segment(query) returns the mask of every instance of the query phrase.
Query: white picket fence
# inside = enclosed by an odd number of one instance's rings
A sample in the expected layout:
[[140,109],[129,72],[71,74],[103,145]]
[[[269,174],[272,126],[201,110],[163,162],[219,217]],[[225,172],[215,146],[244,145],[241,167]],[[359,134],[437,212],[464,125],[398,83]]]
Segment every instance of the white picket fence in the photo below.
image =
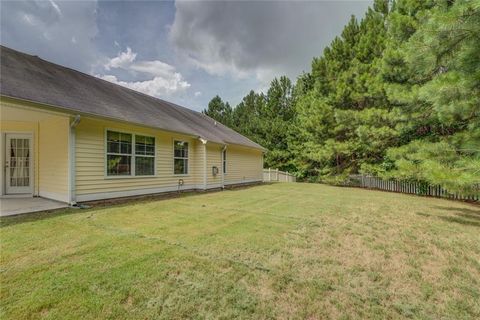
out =
[[293,175],[287,172],[281,171],[277,169],[273,169],[269,168],[270,169],[264,169],[263,172],[263,181],[266,182],[274,182],[272,181],[279,182],[296,182],[296,177]]
[[[388,180],[384,180],[377,177],[358,175],[351,175],[347,185],[356,186],[365,188],[376,189],[394,192],[413,194],[430,196],[442,198],[456,199],[461,200],[480,201],[480,197],[478,193],[466,194],[450,192],[438,185],[429,185],[424,183],[404,181]],[[480,189],[480,186],[476,187]]]

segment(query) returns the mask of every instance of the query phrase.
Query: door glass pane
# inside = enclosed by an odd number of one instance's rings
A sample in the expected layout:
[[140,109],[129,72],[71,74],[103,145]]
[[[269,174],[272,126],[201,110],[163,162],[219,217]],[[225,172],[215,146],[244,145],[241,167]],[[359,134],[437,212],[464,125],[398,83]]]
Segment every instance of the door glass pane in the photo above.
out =
[[10,152],[9,165],[10,167],[8,172],[10,176],[9,183],[9,187],[28,187],[30,184],[30,164],[29,151],[30,144],[29,139],[21,138],[14,138],[9,140],[10,142]]

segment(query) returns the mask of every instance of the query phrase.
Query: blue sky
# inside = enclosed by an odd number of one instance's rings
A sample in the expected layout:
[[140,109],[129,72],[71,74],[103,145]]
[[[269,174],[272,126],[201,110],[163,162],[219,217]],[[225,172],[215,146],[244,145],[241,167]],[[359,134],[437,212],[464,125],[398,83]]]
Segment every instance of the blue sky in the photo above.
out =
[[250,89],[264,91],[275,76],[288,75],[293,81],[302,71],[309,71],[312,57],[321,55],[322,51],[340,32],[352,14],[361,17],[372,1],[175,1],[131,1],[67,1],[47,0],[1,2],[1,23],[0,40],[1,44],[81,71],[197,110],[205,108],[211,98],[217,94],[235,106]]

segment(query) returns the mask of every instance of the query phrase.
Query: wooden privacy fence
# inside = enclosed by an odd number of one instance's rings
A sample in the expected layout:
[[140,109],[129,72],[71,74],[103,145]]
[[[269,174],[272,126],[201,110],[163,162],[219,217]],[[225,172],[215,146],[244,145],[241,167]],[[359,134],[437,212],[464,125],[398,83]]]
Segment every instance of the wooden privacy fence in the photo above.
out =
[[279,182],[296,182],[296,177],[288,172],[280,171],[277,169],[272,169],[268,168],[270,169],[263,169],[263,181],[266,182],[276,181]]
[[[355,175],[351,176],[347,185],[395,192],[430,196],[444,198],[463,200],[480,201],[480,197],[479,192],[472,194],[452,193],[438,185],[430,185],[426,183],[405,181],[389,180],[385,180],[372,176]],[[478,185],[476,189],[480,189],[480,185]]]

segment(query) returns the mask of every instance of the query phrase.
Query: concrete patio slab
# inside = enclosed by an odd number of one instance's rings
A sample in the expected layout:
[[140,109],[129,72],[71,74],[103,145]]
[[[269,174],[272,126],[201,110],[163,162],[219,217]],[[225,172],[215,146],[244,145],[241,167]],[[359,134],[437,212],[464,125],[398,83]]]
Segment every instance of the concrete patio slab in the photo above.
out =
[[64,208],[68,207],[68,204],[38,197],[24,197],[20,198],[0,198],[0,216],[8,216],[27,213],[57,209]]

